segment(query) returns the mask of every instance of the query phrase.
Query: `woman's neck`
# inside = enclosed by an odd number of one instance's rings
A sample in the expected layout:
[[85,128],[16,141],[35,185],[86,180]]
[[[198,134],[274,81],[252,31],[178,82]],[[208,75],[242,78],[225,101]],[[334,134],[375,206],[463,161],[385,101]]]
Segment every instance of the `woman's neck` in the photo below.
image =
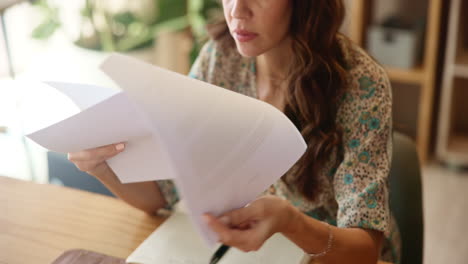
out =
[[258,99],[262,100],[271,104],[276,107],[281,111],[284,111],[285,107],[285,95],[287,88],[287,76],[292,54],[289,43],[283,43],[286,45],[281,45],[276,48],[272,49],[256,58],[256,87]]
[[257,76],[273,88],[279,84],[283,83],[286,79],[288,72],[292,54],[291,47],[291,42],[289,38],[287,38],[276,47],[271,49],[260,56],[256,57],[256,62]]

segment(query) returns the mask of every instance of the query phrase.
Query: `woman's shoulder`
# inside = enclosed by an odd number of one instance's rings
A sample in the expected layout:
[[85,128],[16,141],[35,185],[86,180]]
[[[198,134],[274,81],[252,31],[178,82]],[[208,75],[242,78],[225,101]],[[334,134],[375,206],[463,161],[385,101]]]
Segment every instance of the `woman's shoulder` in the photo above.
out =
[[391,107],[392,95],[391,85],[387,74],[384,68],[365,51],[356,44],[349,40],[342,38],[340,41],[342,46],[343,54],[345,58],[347,71],[348,72],[347,83],[348,86],[344,95],[343,96],[343,108],[348,108],[348,113],[354,112],[350,108],[355,110],[360,109],[365,109],[371,106],[379,105]]
[[234,89],[237,84],[248,77],[247,74],[250,69],[251,61],[247,58],[242,57],[238,52],[234,43],[228,41],[212,40],[212,39],[205,43],[192,67],[189,76],[215,85],[230,89]]
[[338,39],[346,64],[346,68],[350,74],[363,71],[368,72],[373,72],[382,75],[386,76],[385,69],[370,55],[362,48],[354,42],[348,38],[344,36],[340,36]]

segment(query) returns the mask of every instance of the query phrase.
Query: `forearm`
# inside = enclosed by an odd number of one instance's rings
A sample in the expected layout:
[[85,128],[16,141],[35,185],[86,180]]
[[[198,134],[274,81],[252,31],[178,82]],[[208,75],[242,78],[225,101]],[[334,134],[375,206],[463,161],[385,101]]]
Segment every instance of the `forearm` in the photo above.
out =
[[[330,251],[324,256],[319,259],[320,263],[327,264],[335,263],[360,264],[374,264],[378,262],[382,234],[377,231],[371,231],[358,228],[338,228],[331,225],[331,231],[333,234],[333,239]],[[311,253],[320,253],[327,249],[330,229],[327,225],[315,219],[304,214],[292,206],[288,209],[292,215],[288,224],[288,229],[282,233],[306,252]]]
[[135,207],[144,211],[149,214],[155,214],[157,210],[165,206],[166,202],[158,186],[154,181],[134,183],[122,184],[116,176],[112,169],[104,172],[94,175],[97,179],[103,183],[112,193],[129,204]]

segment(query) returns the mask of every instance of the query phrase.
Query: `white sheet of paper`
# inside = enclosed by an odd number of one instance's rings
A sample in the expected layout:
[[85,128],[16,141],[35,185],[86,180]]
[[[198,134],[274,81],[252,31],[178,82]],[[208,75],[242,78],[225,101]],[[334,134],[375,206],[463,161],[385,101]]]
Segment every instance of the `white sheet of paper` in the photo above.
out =
[[186,200],[190,217],[195,223],[197,228],[208,244],[213,245],[218,240],[216,234],[203,222],[202,215],[207,212],[218,215],[226,211],[245,206],[276,181],[301,157],[307,147],[300,133],[290,120],[280,111],[268,103],[181,75],[146,64],[122,55],[113,55],[106,60],[101,67],[106,74],[139,105],[148,113],[151,122],[157,126],[157,130],[166,146],[175,171],[175,181],[181,195]]
[[[216,248],[210,248],[206,246],[191,224],[188,215],[178,208],[174,213],[145,240],[126,260],[127,263],[149,264],[166,263],[180,264],[184,263],[199,264],[207,264]],[[282,264],[286,263],[299,264],[304,256],[303,251],[293,243],[281,234],[275,234],[256,252],[245,253],[234,248],[230,248],[224,257],[219,262],[219,264]]]
[[44,82],[54,88],[58,90],[72,100],[77,107],[81,110],[83,110],[100,102],[120,92],[120,91],[113,89],[98,86],[94,85],[78,84],[65,83],[59,82]]
[[67,119],[31,134],[30,138],[49,149],[61,152],[71,152],[124,141],[129,141],[126,150],[108,162],[122,183],[173,178],[182,197],[187,201],[189,215],[198,231],[208,245],[212,246],[218,241],[216,234],[202,221],[202,214],[209,212],[217,216],[226,211],[245,206],[281,177],[302,155],[307,147],[300,133],[289,119],[281,112],[270,104],[139,61],[133,58],[117,54],[111,56],[101,65],[101,69],[121,88],[121,92],[114,93],[104,90],[94,97],[79,85],[75,91],[71,84],[63,85],[52,84],[71,98],[77,104],[87,108]]
[[125,93],[102,87],[78,84],[48,82],[46,83],[68,96],[82,111],[73,116],[27,135],[31,139],[49,150],[65,153],[78,151],[121,142],[127,142],[125,151],[107,161],[110,166],[123,183],[147,181],[161,179],[174,178],[174,173],[168,161],[167,155],[161,147],[148,119],[138,106],[133,103]]

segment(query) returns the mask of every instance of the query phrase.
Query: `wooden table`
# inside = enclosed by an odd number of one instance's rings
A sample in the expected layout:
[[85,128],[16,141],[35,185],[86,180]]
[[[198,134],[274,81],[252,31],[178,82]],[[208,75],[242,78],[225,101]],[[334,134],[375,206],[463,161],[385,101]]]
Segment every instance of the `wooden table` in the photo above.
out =
[[94,251],[121,258],[125,258],[148,236],[165,220],[160,217],[152,217],[114,198],[73,189],[51,185],[44,185],[2,177],[0,177],[0,264],[50,263],[66,250],[78,248]]
[[122,258],[126,258],[133,250],[163,222],[164,218],[151,217],[117,199],[105,196],[68,188],[50,185],[43,185],[1,177],[0,178],[0,264],[50,263],[65,251],[69,249],[80,248],[98,252]]

